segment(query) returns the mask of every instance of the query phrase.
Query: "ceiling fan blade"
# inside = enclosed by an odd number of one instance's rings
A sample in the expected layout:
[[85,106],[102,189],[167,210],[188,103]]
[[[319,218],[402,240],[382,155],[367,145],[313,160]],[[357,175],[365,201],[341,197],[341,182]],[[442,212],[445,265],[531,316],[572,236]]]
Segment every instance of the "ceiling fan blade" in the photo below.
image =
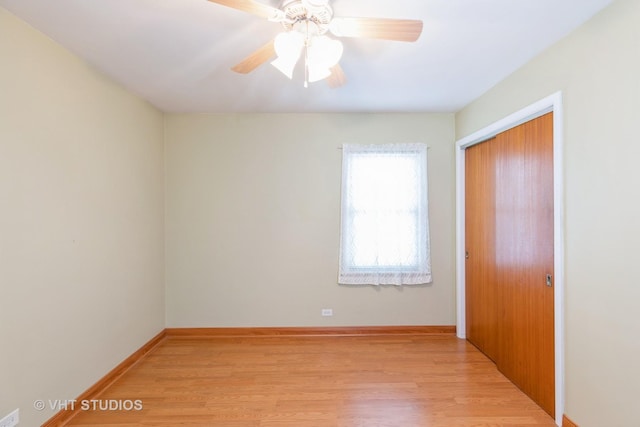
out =
[[252,71],[273,57],[276,53],[274,47],[274,41],[272,40],[266,44],[255,51],[239,63],[234,66],[235,67],[230,68],[237,73],[246,74]]
[[275,19],[281,11],[280,10],[253,0],[209,0],[209,1],[256,15],[268,19]]
[[418,20],[354,17],[335,17],[330,24],[330,31],[335,35],[341,37],[357,37],[383,39],[388,40],[412,42],[416,41],[422,33],[423,26],[423,22]]
[[344,85],[346,82],[346,77],[342,68],[339,64],[337,64],[330,68],[331,74],[326,80],[330,88],[337,88]]

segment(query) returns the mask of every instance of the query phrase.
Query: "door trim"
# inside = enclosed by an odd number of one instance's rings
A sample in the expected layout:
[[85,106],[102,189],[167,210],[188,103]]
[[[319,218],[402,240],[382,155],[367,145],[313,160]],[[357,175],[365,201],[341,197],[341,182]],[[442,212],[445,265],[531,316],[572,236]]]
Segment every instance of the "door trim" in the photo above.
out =
[[559,91],[512,114],[456,142],[456,302],[457,314],[456,325],[458,338],[466,339],[465,287],[465,149],[488,139],[504,131],[553,111],[553,131],[554,143],[553,154],[554,206],[554,331],[555,347],[555,401],[556,425],[561,426],[564,409],[564,395],[565,391],[564,374],[565,370],[564,311],[564,218],[563,147],[564,143],[562,93]]

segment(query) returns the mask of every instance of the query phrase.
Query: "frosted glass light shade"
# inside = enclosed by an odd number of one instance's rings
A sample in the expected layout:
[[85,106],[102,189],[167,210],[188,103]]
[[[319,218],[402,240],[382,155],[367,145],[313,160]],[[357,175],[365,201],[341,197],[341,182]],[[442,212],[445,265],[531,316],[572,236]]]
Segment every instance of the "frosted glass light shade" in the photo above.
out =
[[307,41],[303,34],[297,31],[288,31],[277,35],[274,41],[274,48],[278,57],[270,63],[289,78],[292,79],[294,70],[297,63],[300,58],[302,50],[306,47],[307,51],[305,56],[307,73],[307,78],[309,82],[315,82],[326,78],[331,75],[330,69],[338,63],[343,53],[343,46],[341,42],[330,38],[326,36],[318,36],[310,37]]
[[296,31],[291,31],[287,32],[281,33],[275,38],[274,47],[278,58],[270,63],[288,77],[292,79],[294,69],[305,43],[304,36],[300,33]]
[[312,39],[308,49],[308,78],[309,82],[315,82],[329,77],[331,74],[330,68],[336,65],[339,61],[343,52],[343,46],[341,42],[329,38],[325,36],[320,36]]
[[339,62],[343,53],[343,46],[341,42],[336,40],[333,40],[326,36],[314,37],[309,43],[308,54],[309,67],[330,68]]

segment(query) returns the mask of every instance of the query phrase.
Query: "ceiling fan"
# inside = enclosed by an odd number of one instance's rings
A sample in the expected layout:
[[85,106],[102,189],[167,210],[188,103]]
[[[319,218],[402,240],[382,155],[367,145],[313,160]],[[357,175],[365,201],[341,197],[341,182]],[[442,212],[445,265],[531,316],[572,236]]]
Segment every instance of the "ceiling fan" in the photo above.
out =
[[277,58],[270,63],[291,79],[294,69],[301,56],[304,56],[305,88],[311,82],[326,79],[330,87],[339,87],[346,82],[345,74],[339,64],[343,49],[342,42],[326,36],[327,32],[337,37],[356,37],[411,42],[418,40],[423,28],[423,22],[418,20],[359,17],[334,17],[328,0],[283,0],[280,8],[275,8],[254,0],[209,0],[209,1],[252,14],[282,25],[284,29],[276,38],[258,49],[232,68],[235,72],[247,74],[277,55]]

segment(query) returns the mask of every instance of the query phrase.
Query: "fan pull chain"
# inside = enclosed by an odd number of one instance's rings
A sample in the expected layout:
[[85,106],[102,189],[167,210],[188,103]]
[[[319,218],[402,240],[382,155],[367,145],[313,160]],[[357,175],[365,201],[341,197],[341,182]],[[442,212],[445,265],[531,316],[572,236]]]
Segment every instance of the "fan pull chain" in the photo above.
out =
[[305,72],[304,87],[307,88],[308,88],[308,80],[309,76],[308,63],[308,48],[309,47],[305,46]]
[[309,22],[310,21],[306,20],[306,34],[305,41],[304,56],[305,54],[304,61],[305,61],[304,68],[305,72],[304,85],[305,88],[308,88],[309,71],[308,66],[308,50],[310,38],[309,37]]

